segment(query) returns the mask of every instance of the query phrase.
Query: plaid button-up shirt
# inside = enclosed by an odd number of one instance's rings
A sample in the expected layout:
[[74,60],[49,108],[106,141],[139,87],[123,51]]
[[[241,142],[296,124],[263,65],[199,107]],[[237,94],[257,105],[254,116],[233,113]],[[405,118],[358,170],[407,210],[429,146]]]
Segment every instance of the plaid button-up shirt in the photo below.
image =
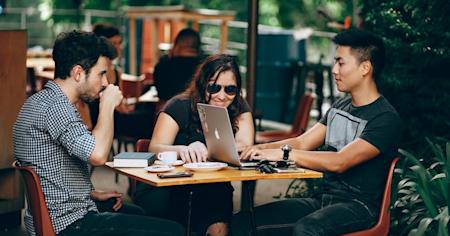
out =
[[[55,232],[58,233],[72,223],[81,218],[89,211],[97,211],[96,204],[90,199],[90,193],[93,189],[87,163],[95,145],[95,140],[83,122],[76,108],[55,82],[49,81],[43,90],[27,99],[20,112],[13,128],[14,148],[15,158],[23,165],[30,165],[38,174],[47,205]],[[35,235],[31,213],[28,208],[25,215],[25,224],[28,231],[31,235]]]

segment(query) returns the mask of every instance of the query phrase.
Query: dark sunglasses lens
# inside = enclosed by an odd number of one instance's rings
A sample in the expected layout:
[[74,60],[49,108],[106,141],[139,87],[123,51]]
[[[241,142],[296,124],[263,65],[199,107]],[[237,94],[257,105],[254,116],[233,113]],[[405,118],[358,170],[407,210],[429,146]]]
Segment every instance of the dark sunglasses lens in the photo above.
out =
[[207,88],[207,92],[211,94],[214,94],[220,91],[221,90],[221,86],[216,84],[208,84]]
[[237,86],[231,85],[227,86],[225,86],[225,92],[229,95],[235,95],[237,94],[237,90],[238,90]]

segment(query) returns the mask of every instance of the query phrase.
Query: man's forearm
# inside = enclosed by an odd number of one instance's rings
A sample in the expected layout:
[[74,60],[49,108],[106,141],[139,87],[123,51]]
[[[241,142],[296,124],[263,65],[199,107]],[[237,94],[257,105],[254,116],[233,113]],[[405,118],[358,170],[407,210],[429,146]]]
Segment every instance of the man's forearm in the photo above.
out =
[[268,143],[256,145],[259,147],[263,149],[277,149],[286,144],[290,145],[292,148],[297,149],[301,149],[301,147],[300,142],[296,139],[298,138],[289,138],[291,139],[287,139],[275,142]]
[[101,108],[99,114],[97,124],[93,130],[92,133],[96,141],[96,144],[92,155],[91,156],[91,164],[95,165],[96,164],[101,165],[106,161],[110,151],[112,143],[114,130],[114,126],[113,115],[114,109],[107,109],[106,107],[102,109]]

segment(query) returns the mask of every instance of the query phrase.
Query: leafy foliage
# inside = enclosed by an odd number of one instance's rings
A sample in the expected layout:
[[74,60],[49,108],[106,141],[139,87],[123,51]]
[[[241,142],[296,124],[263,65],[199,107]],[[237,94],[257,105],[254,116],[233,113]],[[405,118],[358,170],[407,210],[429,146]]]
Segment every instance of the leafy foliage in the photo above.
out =
[[391,234],[396,235],[405,235],[407,234],[411,236],[428,235],[449,236],[448,226],[450,217],[449,215],[450,197],[450,143],[446,142],[446,153],[441,146],[433,143],[428,138],[429,148],[429,153],[427,157],[416,156],[404,150],[399,151],[406,159],[403,168],[396,171],[401,179],[397,187],[397,199],[394,204],[394,208],[391,215],[393,219],[391,230]]
[[424,137],[442,137],[449,141],[450,135],[450,83],[447,68],[450,68],[450,21],[447,15],[450,10],[450,2],[443,0],[422,1],[416,0],[400,0],[396,1],[380,0],[362,2],[362,12],[365,28],[383,36],[386,42],[387,58],[385,72],[379,88],[397,109],[405,125],[403,148],[416,151],[426,146]]

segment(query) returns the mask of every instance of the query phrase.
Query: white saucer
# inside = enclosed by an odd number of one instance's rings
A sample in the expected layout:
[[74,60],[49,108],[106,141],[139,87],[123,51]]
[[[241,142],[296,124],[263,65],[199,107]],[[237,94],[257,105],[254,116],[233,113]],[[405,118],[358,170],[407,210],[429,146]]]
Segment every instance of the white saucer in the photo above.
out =
[[[179,166],[185,163],[181,160],[177,160],[170,165],[172,166]],[[167,165],[165,164],[160,160],[155,160],[154,164],[159,165]]]
[[175,169],[175,167],[166,165],[153,165],[151,166],[143,168],[147,171],[152,172],[156,172],[154,173],[159,172],[157,173],[161,172],[165,172],[170,171]]
[[218,162],[200,162],[198,163],[192,163],[184,164],[183,167],[190,170],[202,172],[215,171],[219,170],[228,166],[226,163]]

